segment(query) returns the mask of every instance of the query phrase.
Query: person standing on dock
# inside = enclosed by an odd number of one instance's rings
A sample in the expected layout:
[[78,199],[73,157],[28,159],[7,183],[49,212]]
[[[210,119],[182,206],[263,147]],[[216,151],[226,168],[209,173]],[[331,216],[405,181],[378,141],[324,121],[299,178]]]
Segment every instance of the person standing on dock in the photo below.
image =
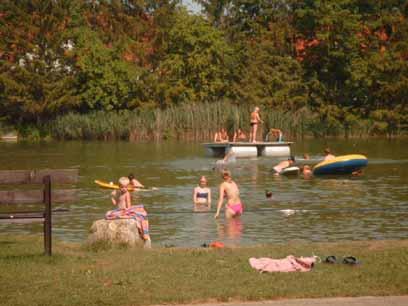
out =
[[251,129],[249,142],[255,143],[256,141],[257,132],[258,128],[258,125],[263,122],[260,117],[259,113],[260,111],[259,107],[255,107],[253,112],[251,114],[250,121]]

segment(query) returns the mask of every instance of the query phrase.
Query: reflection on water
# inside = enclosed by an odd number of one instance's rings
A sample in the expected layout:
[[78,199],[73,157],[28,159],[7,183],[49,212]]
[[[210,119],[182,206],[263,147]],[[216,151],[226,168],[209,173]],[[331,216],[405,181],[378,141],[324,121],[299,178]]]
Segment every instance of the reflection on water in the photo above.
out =
[[242,219],[243,218],[231,218],[233,219],[228,219],[217,221],[218,239],[219,240],[230,242],[230,244],[239,244],[242,235],[244,230],[244,223]]
[[[69,212],[55,214],[53,229],[55,237],[70,241],[84,241],[92,222],[103,217],[105,212],[112,208],[108,191],[99,188],[92,182],[96,179],[113,181],[132,172],[145,186],[158,187],[158,191],[143,191],[133,195],[133,203],[143,203],[148,211],[152,238],[155,245],[198,246],[218,239],[228,245],[243,245],[265,243],[280,243],[292,240],[323,241],[407,238],[408,218],[408,161],[406,157],[408,141],[360,141],[334,141],[329,144],[315,140],[295,143],[294,152],[302,165],[301,157],[306,151],[312,158],[306,162],[314,165],[320,160],[322,148],[329,146],[337,154],[362,153],[369,157],[369,165],[362,177],[319,177],[305,180],[301,177],[272,176],[271,169],[279,160],[270,158],[240,159],[228,166],[240,188],[245,210],[243,217],[231,220],[213,219],[218,193],[217,185],[221,182],[220,171],[213,170],[216,159],[205,157],[203,148],[198,144],[133,144],[122,142],[111,143],[93,142],[75,142],[32,144],[12,144],[0,143],[1,169],[59,168],[80,168],[79,202],[65,206]],[[213,211],[208,213],[193,213],[192,192],[200,175],[206,175],[213,194]],[[41,225],[13,225],[0,225],[1,232],[12,233],[42,232]],[[274,192],[270,200],[265,197],[266,190]]]

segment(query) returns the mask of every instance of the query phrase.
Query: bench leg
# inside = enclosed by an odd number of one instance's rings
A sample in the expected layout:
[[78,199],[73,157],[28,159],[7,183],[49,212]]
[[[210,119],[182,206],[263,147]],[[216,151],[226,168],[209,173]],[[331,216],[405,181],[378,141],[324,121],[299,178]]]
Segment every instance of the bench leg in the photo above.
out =
[[51,220],[50,215],[46,216],[45,215],[44,228],[44,250],[46,255],[51,256],[52,254],[52,239],[51,234],[52,236],[51,227]]
[[45,254],[49,256],[53,255],[52,254],[52,228],[51,207],[51,179],[49,175],[44,177],[44,194],[45,210],[44,215],[45,219],[44,224],[44,244]]

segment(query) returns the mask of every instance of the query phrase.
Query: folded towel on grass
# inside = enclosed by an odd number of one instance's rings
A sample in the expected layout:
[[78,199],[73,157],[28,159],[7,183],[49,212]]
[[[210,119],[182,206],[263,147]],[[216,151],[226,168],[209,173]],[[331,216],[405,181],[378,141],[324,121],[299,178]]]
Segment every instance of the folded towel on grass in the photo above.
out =
[[297,257],[290,255],[285,258],[281,259],[263,258],[250,258],[249,261],[250,265],[255,269],[261,272],[293,272],[297,271],[302,272],[306,272],[311,270],[315,263],[317,258],[316,256],[310,257]]

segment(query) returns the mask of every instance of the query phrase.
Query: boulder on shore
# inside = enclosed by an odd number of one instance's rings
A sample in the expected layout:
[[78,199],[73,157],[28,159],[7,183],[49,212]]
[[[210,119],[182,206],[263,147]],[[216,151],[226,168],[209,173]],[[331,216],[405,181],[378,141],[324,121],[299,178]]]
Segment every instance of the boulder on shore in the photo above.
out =
[[102,219],[94,222],[90,230],[90,234],[88,237],[87,243],[91,245],[97,243],[105,243],[113,245],[126,245],[132,247],[150,247],[147,245],[145,246],[145,242],[140,236],[137,226],[137,221],[133,219],[122,219],[108,220]]

